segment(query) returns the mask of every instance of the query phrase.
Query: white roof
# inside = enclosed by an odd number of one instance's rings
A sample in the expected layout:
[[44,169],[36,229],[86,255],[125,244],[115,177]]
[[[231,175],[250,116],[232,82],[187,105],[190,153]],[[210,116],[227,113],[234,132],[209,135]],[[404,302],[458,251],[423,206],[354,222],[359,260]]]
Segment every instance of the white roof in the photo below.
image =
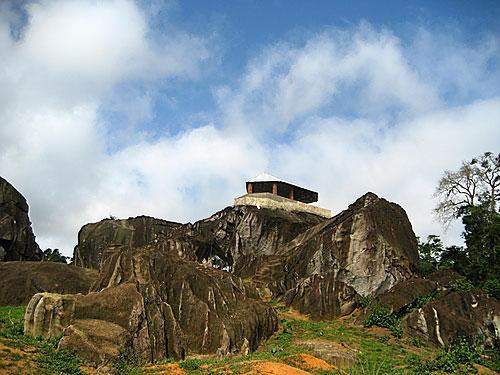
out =
[[247,181],[250,182],[262,182],[269,181],[286,182],[281,179],[267,173],[262,173]]

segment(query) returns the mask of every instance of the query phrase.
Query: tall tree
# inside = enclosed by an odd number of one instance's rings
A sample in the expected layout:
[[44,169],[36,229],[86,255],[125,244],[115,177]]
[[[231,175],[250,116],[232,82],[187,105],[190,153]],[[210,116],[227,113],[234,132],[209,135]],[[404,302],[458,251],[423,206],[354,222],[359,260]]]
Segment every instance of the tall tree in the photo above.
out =
[[500,198],[500,154],[494,154],[491,152],[487,152],[478,158],[474,158],[469,162],[463,162],[460,168],[455,171],[445,171],[443,176],[439,182],[435,194],[438,199],[438,204],[434,211],[439,219],[446,225],[450,224],[453,220],[463,215],[465,211],[468,207],[474,207],[480,204],[485,204],[490,211],[495,212]]

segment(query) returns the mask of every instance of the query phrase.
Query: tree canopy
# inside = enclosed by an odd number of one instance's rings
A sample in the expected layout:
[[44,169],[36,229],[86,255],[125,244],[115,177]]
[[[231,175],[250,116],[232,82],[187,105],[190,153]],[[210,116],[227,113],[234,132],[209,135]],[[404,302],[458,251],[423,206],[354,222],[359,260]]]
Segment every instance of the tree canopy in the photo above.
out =
[[455,171],[445,171],[439,182],[435,192],[435,197],[439,200],[435,210],[436,215],[443,223],[447,225],[452,221],[462,216],[463,212],[469,207],[474,207],[478,205],[483,205],[492,212],[496,211],[497,204],[500,199],[500,154],[495,154],[491,152],[487,152],[477,158],[475,158],[468,162],[463,162],[460,168]]
[[438,269],[451,268],[462,275],[471,283],[500,299],[500,214],[498,210],[498,202],[500,198],[500,154],[496,155],[490,152],[486,152],[481,156],[461,165],[457,171],[446,171],[440,181],[436,190],[436,196],[439,201],[435,211],[445,224],[449,224],[452,220],[461,218],[464,228],[462,235],[466,246],[450,246],[445,248],[438,236],[429,235],[426,242],[419,241],[419,268],[422,275],[426,275]]

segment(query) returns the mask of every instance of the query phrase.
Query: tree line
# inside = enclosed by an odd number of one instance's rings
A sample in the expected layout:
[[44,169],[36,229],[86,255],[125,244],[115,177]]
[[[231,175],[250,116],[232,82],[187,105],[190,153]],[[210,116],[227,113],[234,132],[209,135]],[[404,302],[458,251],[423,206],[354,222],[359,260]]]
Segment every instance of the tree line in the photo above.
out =
[[419,241],[419,270],[423,277],[439,269],[452,269],[463,276],[472,287],[481,289],[500,300],[500,214],[498,209],[500,197],[500,154],[487,152],[480,156],[462,164],[456,171],[445,171],[436,188],[435,197],[438,201],[435,211],[436,215],[445,227],[455,220],[461,220],[464,227],[462,235],[464,242],[464,246],[444,246],[439,236],[433,235],[428,236],[426,241]]

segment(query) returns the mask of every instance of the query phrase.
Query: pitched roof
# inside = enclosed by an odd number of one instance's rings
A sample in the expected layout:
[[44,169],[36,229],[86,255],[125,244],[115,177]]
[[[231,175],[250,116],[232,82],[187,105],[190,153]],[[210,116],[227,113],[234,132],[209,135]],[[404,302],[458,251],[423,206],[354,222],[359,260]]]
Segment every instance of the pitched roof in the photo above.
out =
[[266,173],[262,173],[247,181],[250,182],[265,182],[267,181],[286,182],[281,179]]

